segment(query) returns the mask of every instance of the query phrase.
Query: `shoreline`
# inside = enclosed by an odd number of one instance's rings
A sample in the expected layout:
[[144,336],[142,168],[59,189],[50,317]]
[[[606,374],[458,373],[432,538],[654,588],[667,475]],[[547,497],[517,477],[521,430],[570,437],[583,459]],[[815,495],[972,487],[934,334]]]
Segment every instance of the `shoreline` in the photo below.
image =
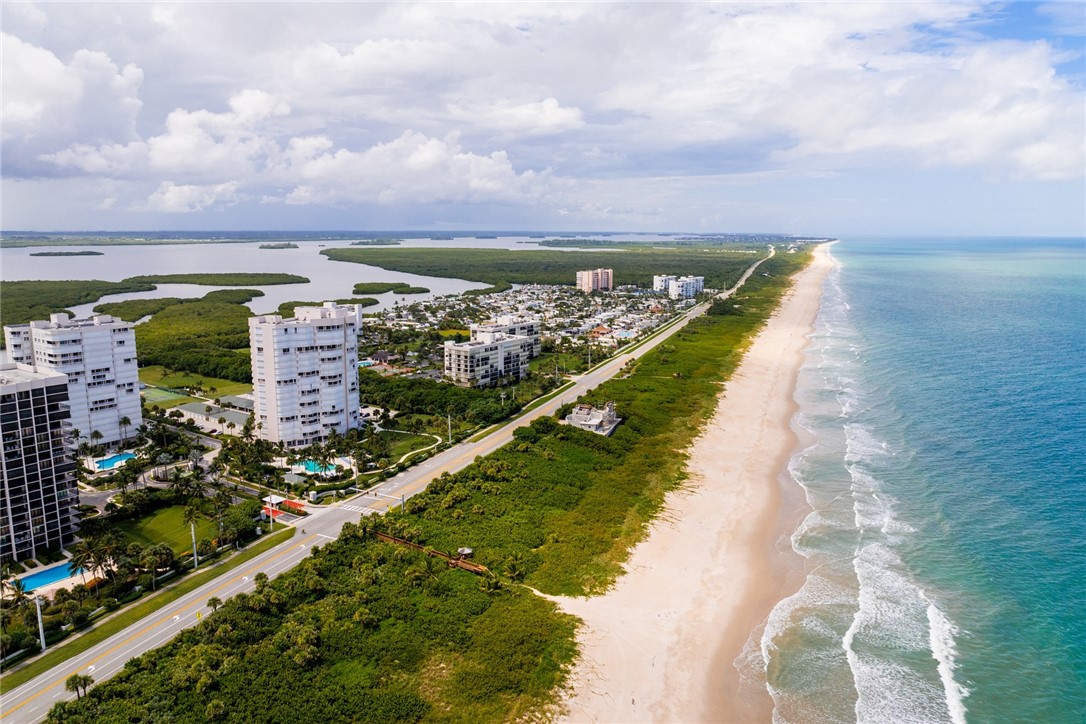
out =
[[574,722],[723,721],[765,721],[771,718],[772,704],[765,690],[742,685],[734,662],[773,606],[795,585],[795,573],[783,562],[780,543],[785,528],[798,512],[797,499],[784,488],[788,463],[800,443],[792,423],[797,408],[793,392],[820,303],[822,282],[833,264],[824,244],[816,247],[811,263],[799,273],[774,314],[752,342],[738,369],[723,389],[717,409],[690,451],[688,484],[668,495],[662,512],[643,541],[631,551],[625,574],[606,595],[590,598],[552,597],[563,611],[578,616],[584,623],[577,635],[581,655],[571,672],[563,720]]

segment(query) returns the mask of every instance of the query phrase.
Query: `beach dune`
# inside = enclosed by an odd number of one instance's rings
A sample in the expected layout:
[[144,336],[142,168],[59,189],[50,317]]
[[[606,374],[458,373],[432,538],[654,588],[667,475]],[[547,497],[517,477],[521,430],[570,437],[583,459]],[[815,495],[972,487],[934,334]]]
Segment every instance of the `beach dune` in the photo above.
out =
[[807,340],[818,310],[823,279],[833,263],[824,244],[816,249],[812,263],[801,272],[725,387],[715,413],[690,452],[688,485],[668,495],[663,511],[644,540],[632,551],[624,575],[606,595],[588,598],[555,597],[561,608],[585,621],[578,635],[581,656],[572,673],[563,719],[573,722],[728,722],[771,720],[771,703],[764,691],[746,687],[741,695],[739,677],[733,663],[749,637],[788,586],[777,562],[781,507],[780,477],[798,443],[789,423],[795,412],[794,389]]

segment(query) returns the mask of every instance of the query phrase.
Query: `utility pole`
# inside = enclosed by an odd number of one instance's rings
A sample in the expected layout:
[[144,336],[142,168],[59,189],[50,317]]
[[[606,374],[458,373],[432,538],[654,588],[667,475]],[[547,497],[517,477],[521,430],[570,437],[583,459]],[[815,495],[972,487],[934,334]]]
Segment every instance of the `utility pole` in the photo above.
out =
[[42,599],[41,597],[36,595],[34,599],[36,604],[38,624],[41,649],[43,652],[46,648],[46,643],[43,622],[41,607]]
[[451,443],[451,414],[447,412],[447,442]]
[[190,528],[192,539],[193,553],[194,567],[194,571],[198,569],[198,558],[196,541],[195,534],[195,526],[194,522],[190,522]]

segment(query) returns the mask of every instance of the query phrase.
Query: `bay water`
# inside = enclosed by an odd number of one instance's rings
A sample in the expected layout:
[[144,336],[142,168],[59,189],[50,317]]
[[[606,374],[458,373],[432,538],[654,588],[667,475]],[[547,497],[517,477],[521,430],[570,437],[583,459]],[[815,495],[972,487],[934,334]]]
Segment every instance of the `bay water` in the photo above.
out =
[[809,512],[785,543],[797,553],[803,568],[799,590],[776,605],[737,663],[746,679],[768,687],[778,722],[1086,722],[1086,243],[1081,239],[846,239],[830,248],[837,264],[825,282],[822,304],[798,384],[796,425],[804,442],[788,470],[805,497]]

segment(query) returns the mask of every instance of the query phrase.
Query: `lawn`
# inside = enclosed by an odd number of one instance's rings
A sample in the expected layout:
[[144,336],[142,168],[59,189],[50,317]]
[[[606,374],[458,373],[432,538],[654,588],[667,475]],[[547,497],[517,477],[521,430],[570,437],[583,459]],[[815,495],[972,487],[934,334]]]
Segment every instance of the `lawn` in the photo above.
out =
[[432,436],[386,430],[379,434],[388,440],[391,446],[389,458],[394,461],[398,461],[404,454],[432,445],[437,442]]
[[[190,529],[183,519],[184,507],[179,505],[161,509],[150,515],[139,520],[127,521],[118,524],[118,529],[127,540],[145,545],[167,542],[178,555],[190,551],[192,543]],[[212,520],[201,517],[196,521],[196,533],[197,541],[205,538],[212,539],[216,536],[216,525]]]
[[165,375],[165,368],[159,364],[139,368],[139,380],[145,384],[178,389],[183,389],[200,384],[208,397],[220,397],[224,395],[236,395],[251,392],[253,388],[251,384],[171,370],[171,374]]

